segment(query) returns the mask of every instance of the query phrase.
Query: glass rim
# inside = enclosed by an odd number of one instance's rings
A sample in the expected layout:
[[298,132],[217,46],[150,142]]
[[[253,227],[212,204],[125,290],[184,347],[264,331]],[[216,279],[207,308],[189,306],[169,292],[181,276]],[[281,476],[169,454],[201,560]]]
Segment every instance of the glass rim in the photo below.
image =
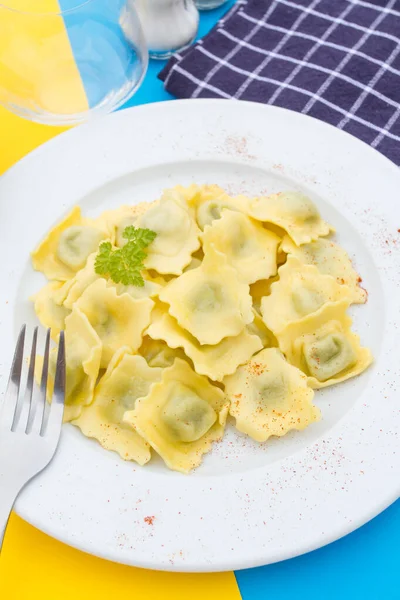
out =
[[[70,14],[79,10],[85,6],[91,4],[96,0],[80,0],[76,2],[76,6],[71,7],[64,10],[59,7],[53,10],[42,9],[36,10],[32,10],[11,6],[3,0],[0,3],[0,10],[2,9],[18,14],[35,17],[39,17],[44,16],[48,17],[53,16],[57,16],[61,17],[64,15]],[[57,3],[58,6],[58,0]]]

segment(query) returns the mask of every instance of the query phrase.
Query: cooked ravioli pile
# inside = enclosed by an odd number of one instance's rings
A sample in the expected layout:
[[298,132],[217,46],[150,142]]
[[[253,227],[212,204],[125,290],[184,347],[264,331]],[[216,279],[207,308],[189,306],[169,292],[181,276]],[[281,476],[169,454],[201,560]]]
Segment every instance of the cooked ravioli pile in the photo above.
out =
[[[373,360],[369,350],[361,346],[347,313],[350,304],[366,302],[366,294],[346,252],[328,237],[332,230],[309,199],[300,193],[286,192],[258,198],[231,197],[218,186],[193,186],[168,189],[158,201],[107,211],[95,220],[82,217],[78,206],[52,230],[32,255],[33,266],[51,281],[33,298],[36,313],[43,326],[51,328],[54,339],[65,328],[67,349],[67,391],[65,419],[79,427],[86,436],[97,439],[102,446],[142,465],[150,460],[152,450],[158,453],[169,467],[185,473],[198,466],[213,442],[222,438],[229,413],[234,419],[236,428],[259,442],[303,428],[320,419],[320,412],[313,403],[314,389],[332,385],[361,373]],[[155,240],[148,246],[142,287],[114,283],[109,277],[95,273],[95,260],[101,244],[106,240],[119,249],[125,244],[124,230],[131,225],[156,232]],[[54,376],[55,357],[53,353],[49,375]]]

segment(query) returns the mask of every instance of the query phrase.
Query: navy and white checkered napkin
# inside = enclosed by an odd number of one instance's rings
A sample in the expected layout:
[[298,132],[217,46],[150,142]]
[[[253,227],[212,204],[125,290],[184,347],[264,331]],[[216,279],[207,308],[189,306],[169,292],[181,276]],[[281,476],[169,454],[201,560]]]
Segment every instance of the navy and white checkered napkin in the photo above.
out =
[[242,99],[277,105],[310,115],[330,123],[362,139],[400,165],[400,0],[239,0],[232,9],[208,35],[184,52],[173,57],[160,75],[168,91],[179,98],[198,98],[209,97]]

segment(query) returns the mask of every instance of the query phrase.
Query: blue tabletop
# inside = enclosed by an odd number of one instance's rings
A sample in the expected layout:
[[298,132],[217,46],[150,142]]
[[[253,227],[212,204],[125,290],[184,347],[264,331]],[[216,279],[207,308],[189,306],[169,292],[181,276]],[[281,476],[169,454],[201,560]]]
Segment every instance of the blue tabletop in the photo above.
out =
[[[270,598],[282,600],[297,598],[311,600],[361,599],[366,600],[389,600],[400,599],[400,587],[397,573],[400,566],[398,547],[400,536],[400,500],[383,513],[358,530],[342,539],[321,549],[300,557],[270,566],[236,572],[236,576],[243,600],[256,600]],[[160,101],[173,100],[172,96],[164,90],[163,84],[157,77],[165,62],[152,60],[143,84],[134,97],[127,103],[126,107]],[[199,35],[204,36],[235,1],[231,0],[224,7],[207,13],[202,13]]]

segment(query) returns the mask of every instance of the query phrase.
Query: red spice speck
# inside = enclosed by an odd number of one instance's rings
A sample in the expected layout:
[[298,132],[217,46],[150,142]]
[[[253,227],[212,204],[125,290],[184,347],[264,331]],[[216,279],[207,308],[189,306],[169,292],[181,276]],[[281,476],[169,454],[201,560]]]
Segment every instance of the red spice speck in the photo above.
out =
[[155,516],[147,516],[144,519],[144,523],[145,521],[148,525],[152,525],[154,524]]

